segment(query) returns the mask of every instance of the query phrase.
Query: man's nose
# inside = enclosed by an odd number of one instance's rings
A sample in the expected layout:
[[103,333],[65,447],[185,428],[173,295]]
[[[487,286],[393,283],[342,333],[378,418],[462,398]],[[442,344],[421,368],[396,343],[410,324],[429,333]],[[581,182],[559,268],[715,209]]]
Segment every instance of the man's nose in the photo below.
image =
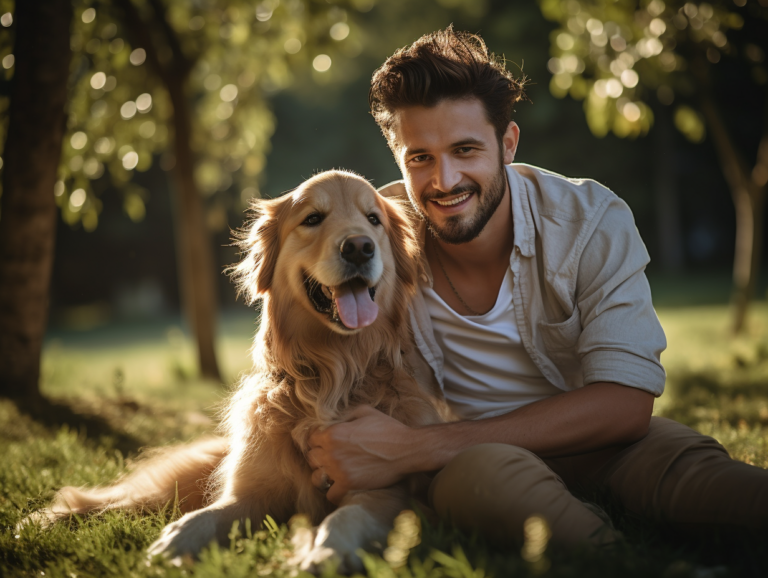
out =
[[454,189],[461,182],[462,176],[452,159],[448,158],[440,157],[437,161],[434,166],[433,182],[432,184],[435,190],[443,192],[448,192]]

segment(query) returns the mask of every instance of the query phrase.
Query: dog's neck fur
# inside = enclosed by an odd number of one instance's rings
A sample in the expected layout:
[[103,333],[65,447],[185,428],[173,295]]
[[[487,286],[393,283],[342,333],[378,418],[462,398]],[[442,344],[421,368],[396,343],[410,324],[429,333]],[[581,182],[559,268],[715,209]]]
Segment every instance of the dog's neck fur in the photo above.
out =
[[254,370],[235,396],[251,398],[240,403],[258,414],[256,428],[264,433],[290,432],[299,448],[305,450],[309,432],[316,427],[341,421],[348,410],[359,405],[371,405],[391,415],[400,401],[395,383],[412,378],[404,366],[401,351],[409,347],[412,339],[403,308],[395,307],[393,313],[381,316],[374,325],[352,335],[338,334],[319,321],[308,321],[307,315],[289,298],[269,294],[263,298],[261,324],[254,346]]

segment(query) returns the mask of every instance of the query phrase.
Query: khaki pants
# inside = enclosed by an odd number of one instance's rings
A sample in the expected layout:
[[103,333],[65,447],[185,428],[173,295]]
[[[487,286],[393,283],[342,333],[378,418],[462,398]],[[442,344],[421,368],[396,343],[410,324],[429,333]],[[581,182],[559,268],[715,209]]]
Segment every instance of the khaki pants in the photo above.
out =
[[693,530],[714,525],[725,525],[753,529],[768,528],[768,471],[733,460],[718,442],[672,420],[653,416],[648,436],[623,450],[613,449],[572,457],[543,460],[527,450],[504,444],[483,444],[469,448],[458,455],[435,477],[429,489],[429,501],[436,512],[466,530],[477,530],[496,542],[522,541],[524,520],[535,514],[543,516],[551,526],[553,542],[565,545],[610,543],[616,539],[616,534],[595,512],[568,490],[606,491],[630,513],[651,520]]

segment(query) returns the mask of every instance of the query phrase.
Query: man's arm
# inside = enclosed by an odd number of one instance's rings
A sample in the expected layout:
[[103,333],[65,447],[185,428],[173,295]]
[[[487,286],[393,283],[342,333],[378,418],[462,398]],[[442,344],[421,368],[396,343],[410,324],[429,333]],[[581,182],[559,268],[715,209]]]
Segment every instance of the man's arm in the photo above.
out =
[[389,486],[411,473],[439,470],[464,449],[482,443],[503,443],[525,448],[543,457],[556,457],[588,452],[635,442],[647,434],[655,396],[642,390],[612,383],[601,382],[550,397],[497,417],[474,421],[463,421],[417,428],[411,428],[370,407],[358,408],[351,421],[314,433],[310,439],[309,463],[314,468],[313,481],[318,486],[325,475],[335,482],[328,492],[328,499],[336,503],[350,490],[379,488]]

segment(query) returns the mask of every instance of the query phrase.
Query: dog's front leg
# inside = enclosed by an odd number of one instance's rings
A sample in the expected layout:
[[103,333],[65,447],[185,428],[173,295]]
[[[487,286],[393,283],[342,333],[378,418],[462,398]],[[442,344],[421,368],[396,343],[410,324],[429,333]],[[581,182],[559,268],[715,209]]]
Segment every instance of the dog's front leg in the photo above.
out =
[[328,563],[334,560],[338,565],[338,571],[342,573],[358,572],[363,570],[362,560],[357,553],[358,549],[381,550],[386,546],[387,538],[395,517],[403,510],[409,507],[410,499],[408,490],[402,483],[390,488],[379,490],[349,492],[343,500],[339,508],[323,520],[314,534],[314,539],[303,544],[301,538],[294,541],[298,550],[296,556],[302,570],[317,573]]
[[148,548],[148,555],[152,557],[158,555],[175,559],[185,555],[197,556],[202,549],[213,542],[226,543],[232,524],[236,521],[247,517],[251,514],[245,504],[236,502],[217,502],[202,509],[187,514],[178,520],[165,527],[158,539]]

